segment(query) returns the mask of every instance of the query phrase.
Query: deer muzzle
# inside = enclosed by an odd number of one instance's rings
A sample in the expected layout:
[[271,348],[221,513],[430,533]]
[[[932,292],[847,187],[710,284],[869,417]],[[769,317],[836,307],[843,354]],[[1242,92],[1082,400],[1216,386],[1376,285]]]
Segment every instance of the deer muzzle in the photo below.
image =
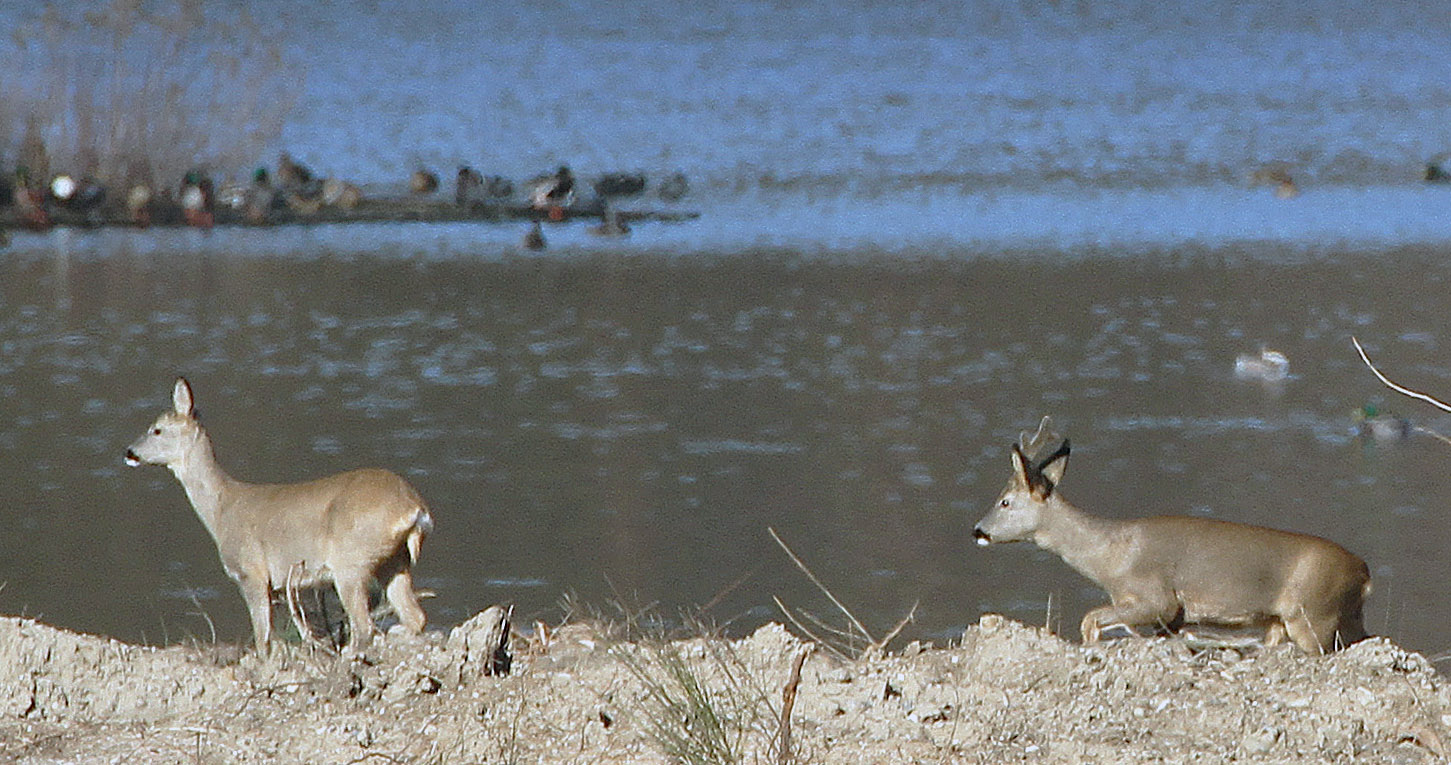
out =
[[987,546],[991,544],[991,535],[985,531],[980,527],[975,527],[973,534],[974,539],[979,546]]

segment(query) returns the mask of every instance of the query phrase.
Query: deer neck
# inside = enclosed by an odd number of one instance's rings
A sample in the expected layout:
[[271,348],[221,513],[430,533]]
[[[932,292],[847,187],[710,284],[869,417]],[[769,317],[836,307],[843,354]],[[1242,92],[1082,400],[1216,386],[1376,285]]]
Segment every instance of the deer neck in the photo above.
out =
[[1061,498],[1056,492],[1045,502],[1038,530],[1034,533],[1034,542],[1042,548],[1058,554],[1065,562],[1080,573],[1096,581],[1114,565],[1111,547],[1113,520],[1093,517]]
[[169,464],[171,470],[183,487],[194,509],[210,533],[215,537],[217,524],[226,494],[238,483],[228,475],[217,462],[209,436],[203,431],[199,431],[196,438],[180,459]]

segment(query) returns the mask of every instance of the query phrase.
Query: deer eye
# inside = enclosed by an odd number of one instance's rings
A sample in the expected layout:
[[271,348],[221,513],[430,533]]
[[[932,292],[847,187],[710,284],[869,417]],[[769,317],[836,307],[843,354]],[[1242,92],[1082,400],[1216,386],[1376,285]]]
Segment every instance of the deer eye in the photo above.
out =
[[1010,500],[1006,498],[1001,500],[1000,505],[1002,507],[1008,507],[1010,504]]
[[155,435],[161,435],[162,431],[161,428],[157,427],[152,429],[152,434]]

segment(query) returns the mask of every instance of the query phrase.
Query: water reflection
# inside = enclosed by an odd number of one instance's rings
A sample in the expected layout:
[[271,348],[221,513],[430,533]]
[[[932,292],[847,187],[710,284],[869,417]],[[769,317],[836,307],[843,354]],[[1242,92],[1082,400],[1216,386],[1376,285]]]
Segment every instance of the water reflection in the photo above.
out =
[[[225,637],[246,638],[246,617],[201,525],[164,471],[122,471],[121,450],[165,403],[173,375],[188,375],[223,464],[247,480],[294,480],[367,464],[403,472],[434,505],[439,532],[426,543],[419,573],[439,595],[428,606],[435,624],[448,625],[495,601],[515,601],[526,617],[554,618],[566,592],[596,605],[616,598],[659,603],[666,613],[714,601],[709,618],[753,622],[773,616],[770,597],[830,613],[765,532],[772,525],[872,628],[883,631],[921,599],[913,636],[949,636],[989,609],[1041,623],[1048,603],[1069,627],[1102,596],[1057,561],[1027,547],[975,550],[967,531],[1008,475],[1007,444],[1046,412],[1075,440],[1075,470],[1064,489],[1078,505],[1104,516],[1186,512],[1325,534],[1367,558],[1377,579],[1368,625],[1417,647],[1437,649],[1448,613],[1439,604],[1451,523],[1435,510],[1449,490],[1444,446],[1427,439],[1387,445],[1357,439],[1348,411],[1387,395],[1356,360],[1348,335],[1367,340],[1378,363],[1418,389],[1451,391],[1451,369],[1437,351],[1446,328],[1445,266],[1435,251],[1402,250],[1370,255],[1328,253],[1282,265],[1269,253],[1228,249],[1073,259],[978,257],[969,252],[842,257],[838,262],[787,253],[685,257],[584,252],[575,258],[413,257],[394,252],[223,257],[177,252],[7,259],[0,267],[0,444],[9,467],[0,519],[0,608],[118,637],[162,641],[207,631],[203,610]],[[1234,377],[1234,358],[1264,343],[1286,353],[1294,373],[1279,393]],[[1445,431],[1445,419],[1422,411],[1418,421]]]

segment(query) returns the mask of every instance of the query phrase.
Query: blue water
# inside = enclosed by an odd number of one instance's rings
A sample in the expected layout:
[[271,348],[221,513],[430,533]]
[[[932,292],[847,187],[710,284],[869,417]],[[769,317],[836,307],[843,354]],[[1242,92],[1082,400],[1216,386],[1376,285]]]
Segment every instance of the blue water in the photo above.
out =
[[[1240,4],[1231,2],[887,3],[847,2],[680,4],[657,0],[622,5],[604,0],[551,4],[404,2],[294,4],[269,0],[244,6],[286,63],[275,75],[296,98],[279,138],[253,160],[268,165],[283,148],[322,174],[352,179],[379,193],[397,189],[413,169],[426,166],[446,177],[460,163],[520,180],[567,163],[586,179],[607,171],[685,172],[693,187],[683,206],[707,213],[701,222],[667,232],[639,230],[637,239],[666,248],[734,248],[764,243],[839,248],[960,244],[1062,248],[1269,239],[1296,247],[1445,241],[1451,195],[1419,182],[1426,162],[1451,148],[1445,108],[1451,101],[1451,11],[1435,3]],[[1278,201],[1267,187],[1250,188],[1250,174],[1268,163],[1284,164],[1304,194]],[[241,178],[251,166],[215,168]],[[236,54],[224,37],[207,44]],[[211,8],[219,24],[236,14]]]

